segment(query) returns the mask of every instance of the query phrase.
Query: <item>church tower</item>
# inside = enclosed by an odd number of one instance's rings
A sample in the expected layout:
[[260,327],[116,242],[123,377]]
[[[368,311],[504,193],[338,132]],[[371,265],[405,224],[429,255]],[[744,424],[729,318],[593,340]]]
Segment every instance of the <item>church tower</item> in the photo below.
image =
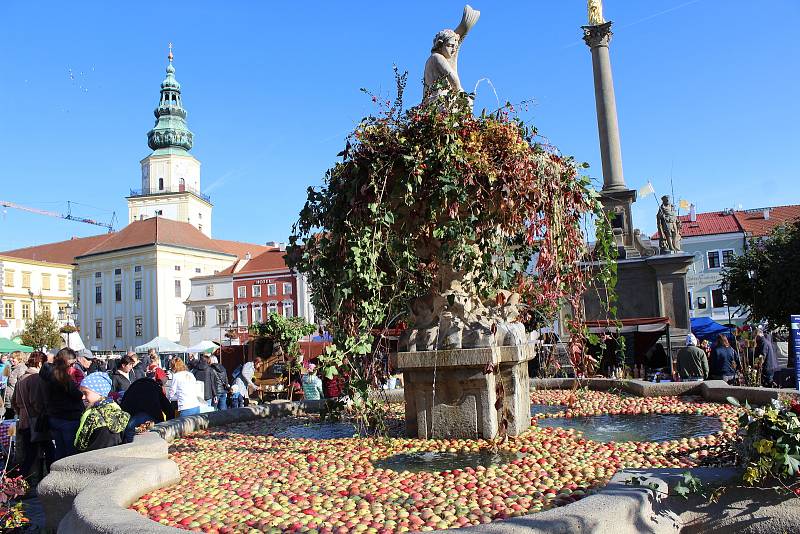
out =
[[174,75],[172,45],[170,44],[166,77],[161,84],[160,101],[155,111],[156,123],[148,133],[148,146],[154,151],[141,161],[141,190],[131,190],[131,195],[127,197],[129,212],[129,222],[159,216],[191,224],[211,238],[211,225],[212,205],[208,196],[200,192],[200,162],[188,152],[193,146],[193,135],[186,123],[187,111],[182,107],[181,87]]

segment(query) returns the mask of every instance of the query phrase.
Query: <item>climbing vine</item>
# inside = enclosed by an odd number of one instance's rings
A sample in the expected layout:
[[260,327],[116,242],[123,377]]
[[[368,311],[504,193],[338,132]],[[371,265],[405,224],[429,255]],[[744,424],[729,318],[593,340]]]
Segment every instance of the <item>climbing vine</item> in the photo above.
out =
[[593,260],[586,244],[584,224],[594,218],[596,231],[595,259],[608,260],[614,252],[611,233],[596,192],[578,170],[584,167],[543,141],[535,129],[524,123],[510,104],[493,113],[474,115],[466,94],[448,94],[432,105],[403,109],[402,100],[406,74],[397,76],[397,98],[390,102],[371,95],[381,112],[363,119],[348,139],[338,161],[327,173],[322,188],[309,188],[307,201],[294,228],[286,254],[290,266],[306,274],[313,289],[312,298],[318,317],[326,322],[334,340],[323,360],[324,375],[347,374],[350,397],[367,414],[377,402],[367,393],[380,382],[387,349],[382,333],[408,319],[408,302],[426,292],[444,265],[471,274],[470,281],[482,299],[493,299],[502,288],[521,293],[527,322],[554,321],[565,304],[570,304],[576,369],[587,370],[583,358],[586,336],[582,324],[581,296],[593,278],[605,283],[613,280],[613,261],[588,269],[585,262]]

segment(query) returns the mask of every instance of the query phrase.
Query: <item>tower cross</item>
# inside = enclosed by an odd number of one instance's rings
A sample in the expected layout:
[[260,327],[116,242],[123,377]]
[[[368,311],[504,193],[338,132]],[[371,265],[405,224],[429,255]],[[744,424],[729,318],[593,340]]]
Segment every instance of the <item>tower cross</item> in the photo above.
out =
[[168,45],[169,51],[168,58],[171,63],[173,59],[173,55],[172,51],[173,47],[173,43],[169,41]]

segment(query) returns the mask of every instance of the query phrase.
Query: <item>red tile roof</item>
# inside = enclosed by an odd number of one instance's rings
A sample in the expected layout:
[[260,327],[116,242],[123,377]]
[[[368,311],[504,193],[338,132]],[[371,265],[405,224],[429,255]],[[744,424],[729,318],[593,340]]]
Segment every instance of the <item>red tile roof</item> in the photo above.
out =
[[112,233],[80,238],[73,238],[69,240],[22,248],[4,252],[0,252],[0,255],[45,262],[64,264],[72,264],[76,256],[82,255],[87,251],[101,244],[115,235]]
[[214,241],[189,223],[175,221],[161,217],[155,217],[143,220],[134,221],[120,231],[113,234],[106,240],[79,256],[93,255],[120,250],[158,244],[179,246],[193,249],[230,254]]
[[[787,206],[778,206],[754,210],[736,211],[735,216],[738,222],[748,236],[759,237],[767,235],[777,226],[800,219],[800,205],[791,205]],[[768,218],[763,217],[768,210]]]
[[[288,271],[288,267],[285,262],[284,258],[286,251],[276,247],[271,247],[270,249],[248,260],[241,259],[218,274],[250,275],[260,273],[280,271]],[[236,267],[240,265],[239,271]]]
[[268,251],[273,248],[256,244],[210,238],[190,224],[160,217],[156,217],[133,222],[118,232],[24,248],[0,253],[2,255],[55,263],[72,264],[79,257],[156,244],[172,245],[242,257],[249,252],[254,256]]
[[248,253],[254,256],[271,250],[273,247],[243,242],[218,239],[213,239],[214,242],[224,251],[242,258]]
[[[716,212],[696,213],[696,221],[691,221],[691,216],[687,214],[678,217],[681,223],[681,237],[687,237],[733,233],[737,233],[742,231],[736,219],[731,211],[718,211]],[[652,237],[652,239],[658,239],[659,235],[657,231]]]

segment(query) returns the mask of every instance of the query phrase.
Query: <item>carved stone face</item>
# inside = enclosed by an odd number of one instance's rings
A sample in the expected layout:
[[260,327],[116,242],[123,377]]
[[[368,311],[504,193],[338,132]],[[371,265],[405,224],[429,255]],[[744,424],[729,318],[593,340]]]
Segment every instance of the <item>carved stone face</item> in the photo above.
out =
[[439,50],[442,55],[449,59],[454,55],[458,47],[458,37],[451,37],[441,45]]

